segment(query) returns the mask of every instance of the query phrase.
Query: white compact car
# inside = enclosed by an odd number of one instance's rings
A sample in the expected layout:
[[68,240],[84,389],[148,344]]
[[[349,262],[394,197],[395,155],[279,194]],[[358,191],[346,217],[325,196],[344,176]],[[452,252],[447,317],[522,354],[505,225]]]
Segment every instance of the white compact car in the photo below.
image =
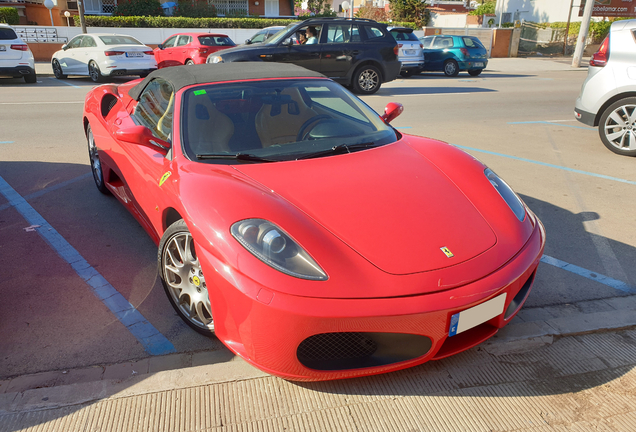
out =
[[425,61],[423,50],[423,45],[411,28],[395,27],[389,27],[388,29],[398,44],[398,59],[401,63],[401,68],[400,75],[404,77],[408,77],[414,74],[418,74],[423,70]]
[[70,75],[88,75],[95,82],[101,82],[104,77],[126,75],[137,75],[144,77],[157,68],[153,49],[143,44],[131,36],[114,34],[82,34],[73,38],[58,51],[53,54],[52,61],[52,67],[56,78],[63,79]]
[[15,32],[8,24],[0,24],[0,76],[15,77],[13,78],[23,77],[26,83],[36,83],[37,79],[33,55],[28,46]]
[[591,59],[587,77],[582,86],[580,94],[575,103],[575,118],[581,122],[590,126],[598,126],[600,138],[605,146],[614,153],[629,156],[636,156],[636,59],[633,54],[636,50],[636,20],[615,21],[611,26],[608,35]]

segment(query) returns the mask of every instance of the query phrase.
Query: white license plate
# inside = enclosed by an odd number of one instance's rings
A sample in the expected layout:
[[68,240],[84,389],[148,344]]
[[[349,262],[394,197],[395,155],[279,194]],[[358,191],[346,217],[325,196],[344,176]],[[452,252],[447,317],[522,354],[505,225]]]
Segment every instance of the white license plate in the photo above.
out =
[[414,55],[416,54],[416,50],[412,49],[407,49],[405,50],[404,51],[404,55]]
[[127,52],[126,55],[126,57],[143,57],[143,53],[139,52]]
[[503,293],[495,298],[473,307],[452,315],[449,331],[449,337],[453,336],[477,326],[501,314],[503,311],[505,305],[506,293]]
[[475,67],[484,67],[484,63],[482,62],[476,62],[475,65]]
[[2,45],[0,45],[0,51],[6,51],[6,46]]

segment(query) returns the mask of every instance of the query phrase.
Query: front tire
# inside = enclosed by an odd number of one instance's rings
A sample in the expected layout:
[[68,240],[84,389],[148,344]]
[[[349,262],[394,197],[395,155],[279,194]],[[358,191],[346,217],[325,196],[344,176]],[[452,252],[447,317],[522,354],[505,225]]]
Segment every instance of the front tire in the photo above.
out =
[[381,75],[379,69],[372,65],[363,65],[354,73],[352,85],[355,91],[361,94],[368,95],[376,93],[379,89],[381,85]]
[[600,119],[598,128],[600,137],[603,143],[608,149],[617,154],[627,156],[636,156],[636,97],[629,97],[620,100],[609,106],[603,113]]
[[64,74],[60,64],[59,63],[57,59],[53,59],[55,60],[52,60],[52,68],[56,79],[65,79],[69,76],[65,74]]
[[484,69],[479,69],[475,70],[469,70],[468,72],[470,76],[476,76],[480,75],[483,70]]
[[86,132],[90,162],[91,170],[93,175],[94,181],[98,190],[102,193],[107,195],[110,193],[105,185],[103,172],[98,152],[90,125],[88,125]]
[[96,83],[99,83],[103,81],[103,77],[99,68],[99,67],[95,61],[90,61],[89,65],[88,66],[89,71],[89,75],[92,81]]
[[455,77],[457,76],[459,72],[459,68],[458,64],[455,60],[449,59],[451,60],[447,60],[444,64],[444,74],[449,77]]
[[181,318],[192,328],[203,335],[210,336],[214,334],[214,322],[206,282],[201,268],[192,236],[185,222],[181,219],[170,226],[163,235],[158,250],[158,270],[165,291],[171,304]]

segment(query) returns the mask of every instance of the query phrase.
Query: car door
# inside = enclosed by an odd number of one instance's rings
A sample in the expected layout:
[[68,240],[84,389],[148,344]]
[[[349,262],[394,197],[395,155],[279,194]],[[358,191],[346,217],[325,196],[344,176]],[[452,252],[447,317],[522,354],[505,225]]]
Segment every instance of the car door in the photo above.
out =
[[[260,56],[265,60],[286,63],[290,63],[307,68],[307,69],[320,72],[320,59],[322,43],[310,44],[305,45],[294,43],[294,38],[290,37],[285,40],[292,40],[292,44],[287,46],[283,45],[284,42],[280,43],[275,50],[263,54],[267,57]],[[320,32],[321,26],[314,26],[318,34],[318,42],[323,34]],[[303,32],[309,27],[305,26],[297,31],[296,34]]]
[[449,51],[453,46],[453,38],[449,36],[435,36],[431,45],[430,48],[424,50],[424,53],[426,61],[425,66],[426,70],[443,70],[444,61],[448,58],[452,57],[452,55]]
[[68,75],[77,74],[79,69],[78,62],[75,57],[75,53],[80,47],[82,42],[83,36],[79,35],[72,39],[66,45],[66,49],[62,51],[59,56],[58,61],[61,67],[64,74]]
[[[157,235],[155,227],[161,227],[161,216],[158,212],[154,211],[162,194],[161,189],[166,178],[171,175],[171,160],[169,156],[165,156],[159,149],[118,140],[117,144],[121,153],[112,155],[124,178],[128,195],[132,202],[131,211],[137,214],[145,229],[153,236]],[[136,125],[146,126],[160,142],[171,142],[173,122],[174,100],[175,95],[171,84],[160,78],[156,78],[149,83],[140,95],[139,101],[131,115],[126,118],[120,119],[119,125],[113,123],[112,136],[116,136],[116,130]]]
[[324,37],[322,46],[321,55],[320,72],[331,78],[341,78],[346,76],[355,60],[358,55],[363,52],[361,36],[358,26],[349,22],[343,23],[328,23],[323,28]]
[[177,40],[174,48],[173,49],[174,54],[173,59],[175,63],[173,65],[184,65],[188,59],[191,59],[192,55],[189,51],[190,51],[190,44],[192,40],[192,37],[187,35],[180,35]]
[[175,43],[179,35],[174,35],[169,38],[162,44],[162,48],[155,50],[155,58],[157,62],[159,68],[167,67],[172,65],[171,63],[173,60],[173,51]]
[[89,75],[88,65],[91,60],[97,60],[98,53],[96,52],[97,44],[93,37],[94,36],[84,35],[80,47],[75,51],[74,55],[77,62],[77,73],[85,75]]

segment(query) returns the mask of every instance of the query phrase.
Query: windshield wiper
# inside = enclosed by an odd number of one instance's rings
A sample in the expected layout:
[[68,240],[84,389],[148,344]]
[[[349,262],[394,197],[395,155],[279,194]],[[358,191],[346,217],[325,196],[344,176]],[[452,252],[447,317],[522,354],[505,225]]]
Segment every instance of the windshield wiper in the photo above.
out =
[[296,160],[315,158],[319,157],[333,154],[337,154],[345,152],[350,153],[353,151],[368,148],[374,147],[376,145],[375,142],[365,142],[367,143],[345,144],[340,144],[324,150],[312,153],[307,154],[299,157]]
[[268,162],[277,162],[280,160],[266,158],[255,155],[244,153],[229,154],[225,153],[220,153],[216,154],[197,154],[196,157],[198,159],[235,159],[241,161]]

